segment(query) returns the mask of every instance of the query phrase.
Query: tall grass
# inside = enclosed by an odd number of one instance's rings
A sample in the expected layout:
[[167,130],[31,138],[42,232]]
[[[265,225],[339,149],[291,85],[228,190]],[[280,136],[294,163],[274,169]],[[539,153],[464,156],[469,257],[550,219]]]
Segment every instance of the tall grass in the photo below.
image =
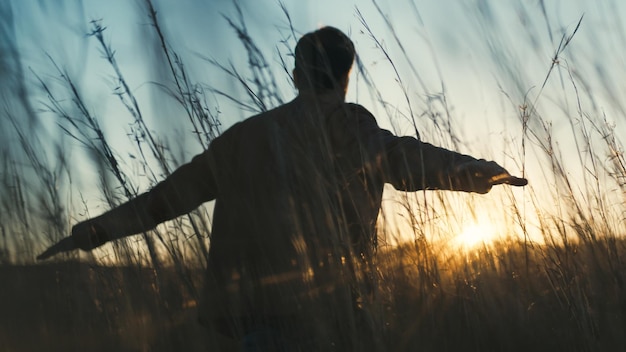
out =
[[[625,220],[626,208],[626,165],[620,133],[626,111],[613,86],[625,72],[600,66],[589,72],[575,47],[578,37],[593,30],[583,18],[558,31],[543,0],[534,7],[518,3],[521,21],[518,40],[509,43],[489,1],[468,8],[487,53],[502,100],[502,116],[509,116],[513,127],[494,150],[470,143],[459,126],[461,116],[455,109],[435,50],[430,47],[439,83],[433,86],[422,76],[399,29],[376,1],[370,14],[355,10],[363,46],[373,47],[376,66],[363,54],[358,58],[353,78],[357,90],[365,92],[380,121],[388,121],[400,132],[405,128],[426,141],[479,155],[486,149],[496,158],[506,158],[507,167],[528,177],[532,184],[523,191],[502,188],[482,197],[441,192],[398,193],[389,188],[380,218],[379,246],[375,263],[378,288],[368,319],[378,337],[371,350],[406,351],[524,351],[531,350],[616,351],[626,349],[626,261]],[[15,61],[2,60],[4,72],[17,72],[14,89],[2,93],[17,100],[4,99],[3,131],[11,130],[11,144],[4,145],[1,153],[0,275],[16,289],[0,291],[0,311],[10,312],[1,318],[0,345],[13,350],[41,349],[142,350],[230,350],[236,343],[195,325],[194,311],[210,241],[211,204],[138,236],[116,242],[92,253],[68,253],[51,264],[33,266],[32,259],[41,249],[67,235],[72,224],[128,200],[161,180],[190,156],[175,152],[187,146],[171,144],[177,135],[158,134],[146,114],[151,100],[142,101],[131,87],[145,82],[128,82],[125,68],[116,61],[115,43],[108,44],[106,18],[90,22],[89,38],[98,46],[110,73],[108,82],[126,113],[131,150],[123,150],[102,124],[106,117],[94,109],[86,91],[58,59],[48,56],[50,71],[19,72],[19,55],[5,26],[1,34]],[[249,113],[263,112],[288,100],[279,82],[291,81],[289,62],[280,54],[285,46],[288,54],[300,34],[285,4],[279,4],[287,24],[280,29],[283,39],[270,60],[247,25],[246,9],[235,3],[234,14],[223,19],[247,53],[247,68],[199,54],[206,66],[229,77],[244,93],[232,93],[215,81],[197,83],[166,29],[154,4],[148,0],[141,3],[143,19],[150,29],[145,39],[154,47],[152,65],[159,76],[152,82],[158,99],[173,101],[185,118],[186,137],[199,151],[224,130],[219,106],[230,104]],[[485,213],[500,226],[501,239],[465,249],[454,244],[454,238],[467,221],[484,219]],[[78,188],[83,173],[70,166],[77,156],[74,146],[81,146],[98,178],[96,192]],[[510,55],[516,51],[545,58],[543,76],[534,76]],[[387,67],[402,97],[401,102],[385,93],[373,71]],[[411,5],[421,38],[429,38],[417,5]],[[11,10],[0,7],[1,15],[10,20]],[[383,25],[374,28],[371,16]],[[537,30],[543,20],[545,35]],[[43,129],[52,124],[55,133]]]

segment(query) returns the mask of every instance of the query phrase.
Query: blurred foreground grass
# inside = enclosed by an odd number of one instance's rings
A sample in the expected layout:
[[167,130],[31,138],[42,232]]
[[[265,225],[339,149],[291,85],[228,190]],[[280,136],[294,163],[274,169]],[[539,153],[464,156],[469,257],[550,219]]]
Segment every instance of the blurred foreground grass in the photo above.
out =
[[[379,253],[380,267],[380,296],[372,314],[383,322],[380,336],[387,351],[621,351],[626,349],[626,291],[624,287],[626,276],[626,240],[603,239],[562,246],[535,245],[526,249],[523,243],[500,243],[443,258],[430,255],[417,243],[405,244]],[[4,283],[0,295],[0,345],[3,351],[174,351],[225,351],[238,349],[235,342],[205,329],[197,324],[194,300],[173,268],[156,271],[148,268],[102,266],[76,262],[65,262],[40,265],[0,266],[0,282]],[[201,285],[202,270],[198,269],[189,276],[196,285]]]

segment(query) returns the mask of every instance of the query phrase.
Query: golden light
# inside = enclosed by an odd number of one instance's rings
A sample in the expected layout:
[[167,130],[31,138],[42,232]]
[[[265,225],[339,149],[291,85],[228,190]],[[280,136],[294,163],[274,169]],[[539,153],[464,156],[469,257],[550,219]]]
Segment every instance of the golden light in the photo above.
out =
[[498,238],[496,228],[489,223],[472,223],[463,228],[460,234],[453,239],[454,243],[459,247],[466,249],[473,249],[485,245],[489,245]]

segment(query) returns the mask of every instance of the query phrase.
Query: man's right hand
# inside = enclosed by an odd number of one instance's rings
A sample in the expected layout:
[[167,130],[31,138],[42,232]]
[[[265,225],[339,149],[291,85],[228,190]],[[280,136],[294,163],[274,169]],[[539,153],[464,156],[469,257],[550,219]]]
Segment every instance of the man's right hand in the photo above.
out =
[[72,229],[72,234],[71,236],[77,248],[87,251],[91,250],[104,244],[109,240],[109,236],[105,228],[100,224],[91,220],[89,220],[76,224]]
[[103,226],[92,221],[86,221],[75,225],[72,229],[72,233],[71,236],[65,238],[50,247],[37,257],[37,260],[44,260],[61,253],[79,249],[88,251],[100,246],[108,241],[109,237]]
[[51,246],[38,256],[37,255],[37,260],[45,260],[60,253],[61,253],[77,249],[72,236],[63,239],[55,244]]

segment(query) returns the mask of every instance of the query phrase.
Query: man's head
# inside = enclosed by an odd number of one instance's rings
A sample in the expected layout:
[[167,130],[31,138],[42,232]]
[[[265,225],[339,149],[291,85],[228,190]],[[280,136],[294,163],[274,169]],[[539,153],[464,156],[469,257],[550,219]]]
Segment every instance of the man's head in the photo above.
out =
[[348,78],[355,56],[355,49],[351,40],[339,30],[333,27],[324,27],[313,32],[308,33],[299,40],[295,49],[295,60],[294,79],[296,87],[301,91],[312,91],[317,92],[340,89],[345,93],[348,83]]

